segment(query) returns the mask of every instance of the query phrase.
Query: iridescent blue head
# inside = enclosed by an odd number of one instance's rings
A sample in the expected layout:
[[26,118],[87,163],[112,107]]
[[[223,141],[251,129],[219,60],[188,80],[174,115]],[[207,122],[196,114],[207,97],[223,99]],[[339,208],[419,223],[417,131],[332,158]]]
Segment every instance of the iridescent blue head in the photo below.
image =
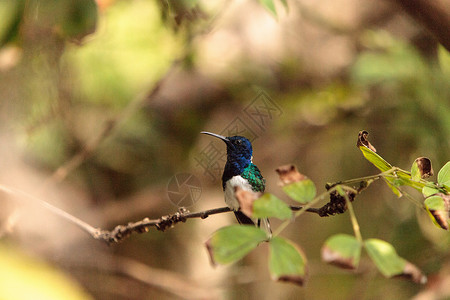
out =
[[240,174],[252,161],[252,146],[250,141],[246,138],[241,136],[237,136],[227,137],[220,135],[204,131],[200,133],[213,136],[220,139],[226,143],[227,149],[227,163],[226,168],[231,169],[230,171],[236,175]]

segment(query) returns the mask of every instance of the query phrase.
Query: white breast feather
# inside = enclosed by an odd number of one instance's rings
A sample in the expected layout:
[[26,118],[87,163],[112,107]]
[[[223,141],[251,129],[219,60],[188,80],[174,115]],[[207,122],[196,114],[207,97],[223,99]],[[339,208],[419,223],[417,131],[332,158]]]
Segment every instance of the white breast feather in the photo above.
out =
[[235,211],[239,210],[239,203],[235,196],[235,187],[239,187],[245,190],[252,191],[251,185],[249,184],[247,180],[238,175],[233,177],[229,180],[226,182],[225,191],[225,202],[229,208]]

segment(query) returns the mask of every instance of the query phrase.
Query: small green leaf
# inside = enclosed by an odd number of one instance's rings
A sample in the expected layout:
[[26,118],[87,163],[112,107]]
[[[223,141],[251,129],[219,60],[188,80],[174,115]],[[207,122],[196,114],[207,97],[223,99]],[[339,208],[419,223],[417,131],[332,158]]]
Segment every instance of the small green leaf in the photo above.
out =
[[386,179],[386,180],[387,185],[391,188],[392,192],[398,197],[401,197],[402,195],[402,194],[398,188],[396,187],[399,187],[399,184],[392,180]]
[[440,196],[435,195],[437,196],[432,196],[427,198],[424,203],[427,207],[428,209],[437,210],[445,210],[446,208],[445,202],[443,198]]
[[450,196],[442,194],[431,196],[425,199],[424,204],[433,222],[436,226],[445,230],[449,230],[449,221],[448,221],[450,217],[449,212],[450,201],[448,200]]
[[435,194],[440,192],[439,189],[433,187],[425,186],[424,186],[422,190],[422,195],[423,193],[424,197],[428,197]]
[[350,235],[344,234],[336,234],[326,240],[322,249],[322,260],[327,263],[335,265],[342,268],[349,269],[356,269],[359,263],[360,255],[362,246],[355,237]]
[[275,217],[283,220],[288,219],[292,217],[292,211],[288,205],[274,195],[269,193],[266,193],[261,197],[253,202],[253,212],[252,216],[255,218],[260,218]]
[[382,240],[376,239],[369,239],[365,241],[364,245],[370,257],[373,261],[381,273],[386,277],[390,277],[401,274],[406,264],[406,260],[398,256],[394,247],[390,244]]
[[450,162],[447,162],[440,170],[438,174],[438,183],[445,186],[450,189]]
[[417,162],[418,161],[414,161],[411,168],[411,179],[415,181],[420,181],[421,177],[421,176]]
[[275,6],[274,0],[259,0],[260,4],[264,7],[275,16],[277,16],[277,14]]
[[212,263],[226,264],[234,262],[240,259],[257,247],[258,244],[268,239],[267,234],[259,228],[253,226],[243,225],[233,225],[222,228],[215,232],[211,238],[205,243],[208,250]]
[[[381,171],[384,172],[391,170],[394,167],[376,153],[374,148],[367,139],[368,131],[361,131],[358,136],[357,146],[362,152],[365,158]],[[410,173],[402,170],[398,170],[391,175],[393,176],[387,176],[384,178],[387,184],[398,197],[401,197],[402,195],[398,187],[405,185],[410,186],[421,192],[425,183],[421,182],[415,180],[412,178]],[[430,164],[430,171],[424,173],[430,174],[432,173],[431,166],[431,161]],[[420,165],[415,166],[419,169],[417,170],[420,174]],[[426,158],[418,158],[423,159],[429,160]],[[415,173],[414,176],[418,176]]]
[[296,201],[301,203],[304,204],[309,202],[313,200],[316,195],[316,188],[313,182],[309,179],[305,179],[303,180],[291,183],[287,185],[283,186],[283,191],[290,197]]
[[364,242],[365,248],[369,256],[383,275],[389,278],[395,276],[399,276],[407,278],[417,283],[425,283],[427,279],[418,268],[401,257],[397,255],[395,248],[391,244],[379,239],[369,239]]
[[367,131],[363,130],[364,131],[360,131],[358,135],[357,146],[362,152],[365,158],[370,162],[376,167],[383,172],[387,171],[393,168],[392,167],[392,166],[379,155],[376,152],[376,150],[374,146],[368,141],[367,137],[369,133]]
[[303,285],[307,273],[306,260],[305,256],[299,247],[291,241],[280,237],[275,237],[270,240],[269,270],[271,275],[274,280],[281,281],[291,282],[299,285]]
[[359,146],[359,148],[362,152],[365,158],[381,171],[384,172],[390,170],[393,166],[390,164],[379,155],[375,152],[368,148],[364,146]]

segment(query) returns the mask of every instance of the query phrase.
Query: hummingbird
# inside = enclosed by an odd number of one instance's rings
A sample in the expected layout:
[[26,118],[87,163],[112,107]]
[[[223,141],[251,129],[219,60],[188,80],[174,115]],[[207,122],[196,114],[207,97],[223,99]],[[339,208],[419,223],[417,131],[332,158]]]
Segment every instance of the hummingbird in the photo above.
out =
[[[253,152],[251,142],[246,138],[242,136],[235,136],[227,137],[217,134],[205,131],[200,132],[220,139],[226,144],[227,150],[227,159],[222,177],[222,186],[224,191],[225,201],[227,205],[234,213],[239,223],[242,224],[255,225],[255,222],[240,211],[240,206],[238,201],[235,196],[235,188],[239,187],[245,190],[255,192],[264,192],[265,188],[265,180],[257,166],[253,162]],[[271,233],[270,226],[268,219],[257,220],[258,226],[259,228],[262,224],[266,232]]]

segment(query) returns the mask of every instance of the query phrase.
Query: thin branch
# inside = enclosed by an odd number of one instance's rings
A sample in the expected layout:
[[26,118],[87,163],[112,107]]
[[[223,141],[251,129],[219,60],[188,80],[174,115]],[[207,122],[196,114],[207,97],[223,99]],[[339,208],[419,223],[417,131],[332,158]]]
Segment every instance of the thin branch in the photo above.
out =
[[387,0],[394,3],[401,7],[404,11],[423,25],[427,30],[433,34],[440,43],[450,52],[450,8],[448,0]]
[[[127,238],[133,233],[141,233],[148,232],[150,227],[154,227],[158,230],[163,231],[181,222],[185,222],[189,219],[197,218],[204,219],[211,215],[229,212],[232,211],[227,207],[221,207],[198,212],[190,212],[185,208],[181,207],[176,213],[163,216],[157,219],[143,218],[145,219],[135,222],[131,222],[126,225],[118,225],[112,230],[106,230],[94,227],[78,218],[57,207],[56,207],[41,199],[18,189],[7,187],[0,184],[0,190],[8,194],[18,200],[38,205],[44,208],[67,221],[77,226],[94,238],[94,239],[103,241],[109,244],[120,242]],[[304,210],[308,212],[318,213],[318,209],[310,208]],[[304,208],[297,206],[292,206],[291,209],[296,212]]]
[[[64,219],[76,225],[93,237],[94,239],[103,241],[109,244],[120,242],[127,238],[133,233],[141,233],[148,232],[150,227],[155,227],[157,230],[164,231],[169,228],[173,228],[177,224],[181,222],[185,222],[189,219],[198,218],[203,219],[215,214],[230,212],[230,208],[226,207],[216,208],[198,212],[191,212],[182,206],[176,213],[166,215],[156,219],[145,218],[136,222],[131,222],[126,225],[117,225],[113,230],[106,230],[94,227],[61,209],[54,206],[34,196],[20,190],[0,185],[0,190],[16,198],[23,200],[31,200],[31,202],[41,206]],[[377,175],[344,181],[327,185],[327,191],[317,196],[310,202],[304,206],[290,206],[291,210],[295,211],[294,218],[298,217],[305,212],[314,213],[321,217],[326,217],[345,212],[350,207],[347,203],[353,201],[355,196],[368,187],[372,182],[396,170],[393,169]],[[313,208],[312,206],[329,195],[331,201],[319,208]],[[291,220],[286,220],[277,229],[274,234],[275,236],[282,232],[289,224]],[[340,196],[336,189],[341,186],[345,187],[346,193],[345,197]],[[359,187],[355,189],[349,186],[342,185],[342,183],[356,183],[360,183]]]
[[232,211],[227,207],[223,207],[211,209],[199,212],[190,212],[185,208],[181,207],[178,212],[155,219],[144,218],[143,220],[135,222],[131,222],[126,225],[118,225],[111,231],[101,229],[97,236],[93,236],[95,239],[104,241],[108,243],[116,243],[120,242],[131,235],[133,233],[141,233],[148,232],[150,227],[154,226],[157,230],[164,231],[169,228],[171,228],[179,222],[186,222],[187,219],[196,218],[204,219],[211,215],[228,212]]
[[59,208],[48,203],[36,197],[21,190],[0,185],[0,190],[12,196],[16,199],[22,200],[26,199],[32,201],[25,201],[28,203],[33,203],[38,205],[44,208],[66,220],[76,225],[89,234],[94,237],[99,234],[99,229],[92,226]]

